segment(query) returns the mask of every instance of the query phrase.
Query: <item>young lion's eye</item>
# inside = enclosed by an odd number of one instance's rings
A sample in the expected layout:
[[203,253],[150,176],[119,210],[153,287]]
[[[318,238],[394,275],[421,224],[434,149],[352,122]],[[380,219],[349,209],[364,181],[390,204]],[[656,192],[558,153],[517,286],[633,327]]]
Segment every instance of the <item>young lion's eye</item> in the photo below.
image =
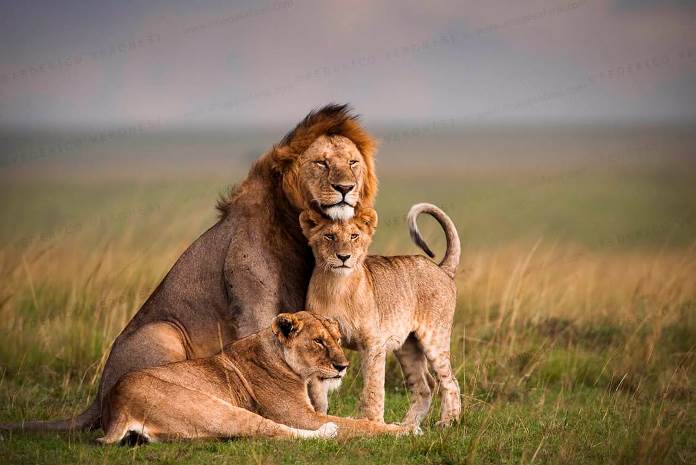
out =
[[331,241],[335,241],[335,235],[333,234],[325,234],[324,237],[326,240]]
[[328,166],[325,160],[315,160],[314,163],[324,168],[328,168],[326,167]]
[[352,241],[356,240],[359,236],[360,235],[356,233],[352,233],[350,237]]

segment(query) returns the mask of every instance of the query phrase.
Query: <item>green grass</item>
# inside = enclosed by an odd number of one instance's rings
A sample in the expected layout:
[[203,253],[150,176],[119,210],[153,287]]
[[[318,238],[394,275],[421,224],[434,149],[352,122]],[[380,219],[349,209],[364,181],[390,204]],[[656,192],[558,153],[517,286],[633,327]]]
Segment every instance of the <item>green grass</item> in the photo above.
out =
[[[649,442],[659,419],[649,411],[641,411],[631,400],[615,398],[608,393],[588,388],[565,394],[554,393],[552,389],[534,389],[528,391],[523,400],[499,402],[490,405],[482,401],[469,405],[460,424],[446,431],[440,431],[429,427],[421,437],[360,439],[347,442],[325,441],[294,441],[242,440],[148,445],[132,448],[122,447],[100,448],[90,443],[98,434],[53,434],[29,435],[23,439],[11,438],[11,445],[3,454],[7,463],[91,463],[263,463],[296,464],[326,462],[342,464],[356,463],[452,464],[467,463],[635,463],[634,458],[642,453],[645,463],[656,463],[662,458],[679,460],[677,449],[687,450],[690,436],[683,430],[668,438],[655,438],[671,445],[672,451],[661,450]],[[402,411],[406,404],[404,393],[390,394],[389,410]],[[353,411],[351,399],[344,399],[338,409],[339,414],[349,414]],[[680,457],[684,460],[693,459],[693,455]]]
[[[461,387],[464,410],[460,424],[444,431],[435,428],[439,405],[436,401],[420,437],[361,439],[344,442],[235,440],[102,448],[93,443],[100,432],[57,434],[2,433],[0,463],[16,464],[97,463],[212,463],[309,464],[313,463],[514,464],[526,463],[613,464],[696,463],[696,410],[694,404],[696,369],[696,174],[681,161],[612,163],[571,160],[565,165],[528,165],[454,168],[406,171],[392,161],[380,166],[379,227],[372,250],[376,253],[418,253],[408,238],[404,216],[411,203],[428,200],[442,206],[456,222],[463,242],[458,304],[452,347],[453,364]],[[216,172],[138,176],[80,175],[48,178],[37,175],[6,180],[0,187],[0,421],[65,417],[85,407],[94,396],[102,365],[112,341],[187,245],[213,222],[215,196],[243,175]],[[406,411],[408,401],[398,366],[392,357],[388,362],[386,420],[398,421]],[[353,369],[342,388],[331,396],[331,411],[354,416],[361,380]],[[442,235],[432,220],[423,218],[423,231],[438,251],[443,249]]]

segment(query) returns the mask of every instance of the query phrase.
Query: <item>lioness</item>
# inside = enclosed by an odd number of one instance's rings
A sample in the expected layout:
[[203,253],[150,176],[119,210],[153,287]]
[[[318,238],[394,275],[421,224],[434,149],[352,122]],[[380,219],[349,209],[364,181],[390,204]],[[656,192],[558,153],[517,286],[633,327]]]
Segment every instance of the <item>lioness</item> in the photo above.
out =
[[[441,384],[442,394],[442,407],[439,425],[446,426],[458,419],[461,409],[458,383],[452,372],[450,360],[450,338],[456,302],[455,272],[460,256],[460,242],[455,226],[447,215],[434,205],[421,203],[413,206],[408,215],[411,237],[429,256],[434,257],[418,230],[416,220],[420,212],[432,215],[444,229],[447,241],[446,253],[439,266],[422,256],[387,256],[366,255],[377,224],[377,213],[371,208],[362,208],[349,220],[334,220],[315,210],[304,211],[299,218],[302,229],[311,246],[316,260],[307,295],[306,309],[337,320],[346,346],[360,351],[364,386],[361,397],[363,412],[368,419],[382,421],[384,412],[385,359],[388,350],[394,351],[402,367],[411,396],[411,404],[403,423],[418,425],[429,410],[434,384],[426,362],[431,364]],[[309,391],[315,406],[323,410],[326,405],[326,386],[321,382],[312,382]]]
[[336,322],[304,311],[293,314],[283,313],[274,319],[271,327],[227,345],[220,354],[211,357],[186,361],[130,372],[121,378],[107,396],[102,406],[105,436],[97,441],[107,444],[124,441],[135,436],[146,441],[203,438],[258,437],[283,438],[318,438],[340,436],[372,435],[388,433],[401,434],[411,432],[413,427],[330,416],[317,413],[312,407],[306,393],[306,384],[311,377],[340,380],[347,371],[348,361],[340,346],[340,336]]
[[182,255],[114,342],[103,372],[97,397],[86,411],[70,420],[45,422],[37,421],[0,425],[0,429],[88,429],[100,426],[101,402],[122,375],[134,370],[217,354],[223,345],[268,326],[281,309],[304,308],[305,296],[314,260],[298,223],[299,213],[315,200],[327,215],[337,218],[349,218],[357,204],[372,205],[378,187],[373,162],[375,142],[361,127],[347,105],[329,105],[310,113],[275,146],[255,162],[248,175],[218,206],[221,213],[219,221],[193,243]]

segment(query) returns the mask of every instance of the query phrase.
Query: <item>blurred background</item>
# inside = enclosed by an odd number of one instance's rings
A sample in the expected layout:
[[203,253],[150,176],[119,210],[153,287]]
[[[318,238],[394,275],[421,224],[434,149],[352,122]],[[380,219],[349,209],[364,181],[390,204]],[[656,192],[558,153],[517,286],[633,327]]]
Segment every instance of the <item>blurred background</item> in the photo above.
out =
[[[553,462],[603,456],[627,463],[695,462],[693,413],[696,329],[696,3],[685,0],[470,1],[454,2],[320,2],[315,0],[146,2],[65,2],[3,2],[0,23],[0,347],[2,419],[61,416],[78,409],[94,389],[110,343],[186,247],[215,221],[215,198],[244,177],[251,163],[312,109],[330,102],[350,102],[380,143],[378,158],[380,224],[373,253],[419,253],[408,237],[404,216],[413,202],[430,201],[439,205],[455,219],[463,244],[453,353],[472,431],[488,420],[500,428],[500,435],[480,438],[482,454],[516,460],[538,454]],[[401,418],[406,400],[397,366],[391,363],[389,418]],[[569,429],[546,430],[538,425],[555,425],[548,401],[573,414]],[[506,435],[519,414],[538,422],[526,440]],[[352,415],[357,386],[349,383],[337,404],[340,412]],[[439,459],[466,449],[472,435],[461,433]],[[425,218],[427,238],[442,252],[442,232]],[[16,440],[15,459],[37,443]]]
[[[5,4],[1,23],[4,39],[0,48],[0,171],[4,193],[2,240],[27,236],[38,220],[51,230],[64,222],[82,224],[91,214],[85,202],[104,203],[93,194],[81,199],[83,218],[63,191],[43,197],[37,190],[79,181],[106,195],[146,195],[154,181],[164,183],[212,217],[212,199],[228,184],[240,179],[254,160],[313,108],[332,102],[350,102],[363,117],[364,124],[380,138],[379,173],[384,185],[382,203],[400,200],[397,210],[388,212],[389,224],[395,224],[411,202],[446,196],[448,210],[461,209],[462,231],[470,244],[525,238],[571,239],[579,242],[688,244],[693,224],[694,123],[696,119],[696,5],[688,1],[436,2],[427,8],[419,2],[358,2],[352,5],[305,0],[281,0],[269,2],[80,2]],[[185,185],[195,177],[211,191],[187,196]],[[387,189],[397,176],[418,178],[407,189]],[[431,195],[419,190],[420,182],[440,191]],[[443,175],[458,182],[428,182]],[[623,218],[630,213],[638,224],[626,225]],[[118,182],[138,186],[120,190]]]

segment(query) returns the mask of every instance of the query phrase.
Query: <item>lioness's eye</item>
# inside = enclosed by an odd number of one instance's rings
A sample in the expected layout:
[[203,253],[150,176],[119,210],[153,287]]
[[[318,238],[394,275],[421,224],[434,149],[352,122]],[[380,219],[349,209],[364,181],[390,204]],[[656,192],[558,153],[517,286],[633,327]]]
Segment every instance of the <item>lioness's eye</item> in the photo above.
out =
[[349,166],[353,166],[359,163],[359,161],[357,160],[350,160],[349,164],[351,165]]
[[335,235],[333,234],[325,234],[324,237],[327,240],[331,241],[335,241]]
[[357,239],[360,236],[356,233],[352,233],[350,237],[353,241]]
[[328,165],[327,165],[326,161],[322,160],[315,160],[314,163],[324,168],[327,168]]

